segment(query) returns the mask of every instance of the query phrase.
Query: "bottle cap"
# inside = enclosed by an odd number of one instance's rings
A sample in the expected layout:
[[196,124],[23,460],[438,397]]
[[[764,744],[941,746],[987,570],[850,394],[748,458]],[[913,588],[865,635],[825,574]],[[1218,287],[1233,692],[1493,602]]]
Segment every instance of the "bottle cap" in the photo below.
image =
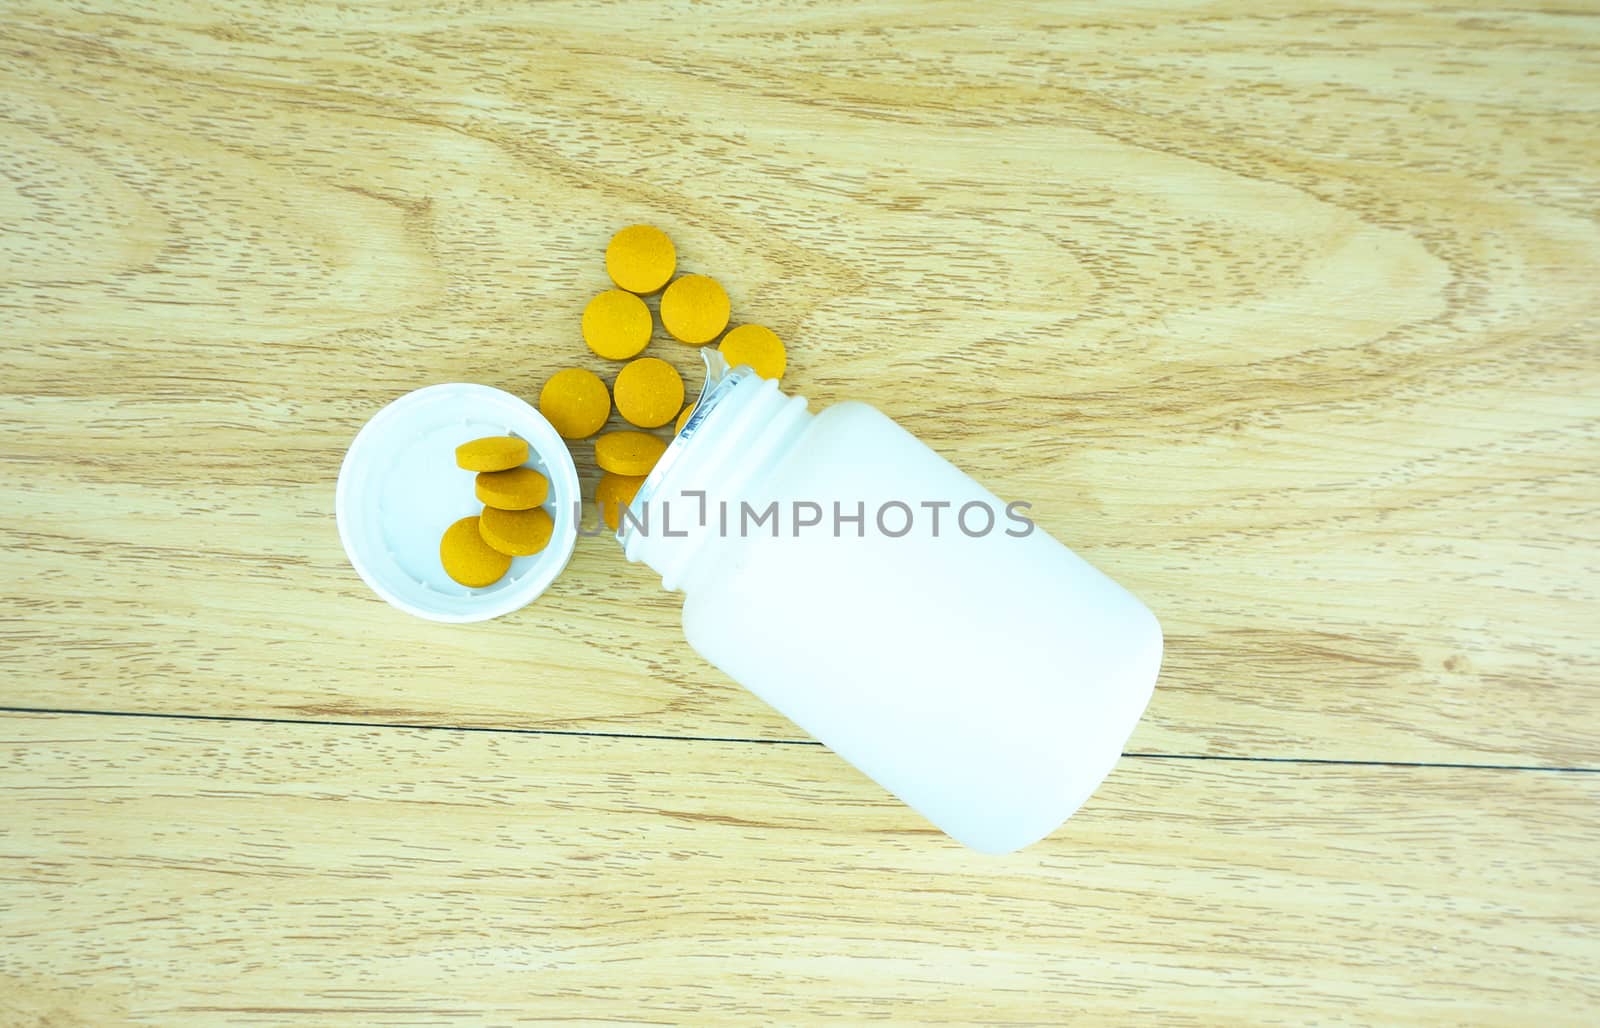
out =
[[[355,571],[376,594],[400,610],[430,620],[457,623],[485,620],[519,609],[537,598],[567,566],[576,542],[581,495],[575,466],[564,440],[537,410],[512,394],[488,386],[465,383],[446,383],[415,390],[389,403],[367,422],[350,446],[341,467],[336,490],[336,519],[342,544]],[[555,523],[550,542],[540,554],[514,558],[506,575],[492,586],[473,590],[450,579],[440,562],[439,547],[444,530],[460,518],[480,514],[483,504],[475,498],[473,473],[456,466],[455,447],[476,438],[499,435],[514,435],[529,442],[529,463],[550,481],[545,507]]]

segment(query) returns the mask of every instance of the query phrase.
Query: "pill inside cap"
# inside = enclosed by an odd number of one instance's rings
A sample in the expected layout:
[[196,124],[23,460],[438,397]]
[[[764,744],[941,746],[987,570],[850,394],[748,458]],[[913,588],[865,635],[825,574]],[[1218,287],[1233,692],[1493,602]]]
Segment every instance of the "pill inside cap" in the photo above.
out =
[[[522,399],[493,387],[468,383],[446,383],[413,391],[384,406],[361,429],[345,455],[336,490],[336,520],[345,551],[358,575],[373,591],[396,608],[430,620],[459,623],[483,620],[515,611],[536,599],[565,569],[575,545],[581,498],[575,465],[566,444],[540,413]],[[478,514],[483,506],[475,494],[473,473],[456,466],[455,447],[474,439],[499,435],[514,436],[528,441],[528,466],[544,475],[550,485],[543,507],[554,521],[550,542],[536,555],[514,558],[506,576],[487,588],[471,589],[450,579],[439,562],[440,534],[457,519]]]

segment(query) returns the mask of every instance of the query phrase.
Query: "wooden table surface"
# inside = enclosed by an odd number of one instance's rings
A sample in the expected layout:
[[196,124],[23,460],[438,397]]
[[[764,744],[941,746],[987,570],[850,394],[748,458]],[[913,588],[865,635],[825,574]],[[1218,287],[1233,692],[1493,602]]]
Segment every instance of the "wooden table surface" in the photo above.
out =
[[[1600,993],[1600,22],[1576,4],[1347,6],[1323,14],[1238,4],[471,4],[16,3],[0,29],[0,1025],[368,1023],[950,1021],[1593,1023]],[[821,406],[853,397],[876,404],[1144,598],[1163,620],[1169,649],[1153,703],[1118,770],[1079,816],[1044,842],[1005,859],[964,852],[687,649],[677,597],[604,538],[582,538],[568,570],[538,604],[481,626],[424,624],[377,601],[345,562],[332,515],[335,473],[356,430],[388,399],[434,381],[484,382],[529,397],[561,366],[603,368],[576,331],[611,231],[638,220],[666,228],[688,269],[726,282],[737,320],[768,323],[790,344],[785,387]],[[697,353],[659,337],[651,348],[699,381]]]

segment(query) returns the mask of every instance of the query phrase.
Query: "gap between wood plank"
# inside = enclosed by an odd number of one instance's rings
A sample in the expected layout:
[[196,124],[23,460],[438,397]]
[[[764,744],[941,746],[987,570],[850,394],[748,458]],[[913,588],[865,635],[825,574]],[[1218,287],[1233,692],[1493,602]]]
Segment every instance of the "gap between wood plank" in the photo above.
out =
[[[176,720],[438,731],[446,731],[665,741],[696,741],[821,747],[821,743],[811,740],[700,736],[482,726],[351,721],[173,713],[8,706],[0,705],[0,713],[67,715]],[[1174,754],[1128,751],[1121,756],[1136,759],[1416,768],[1523,771],[1586,774],[1600,773],[1600,768],[1560,766],[1294,757],[1263,757],[1199,754]]]

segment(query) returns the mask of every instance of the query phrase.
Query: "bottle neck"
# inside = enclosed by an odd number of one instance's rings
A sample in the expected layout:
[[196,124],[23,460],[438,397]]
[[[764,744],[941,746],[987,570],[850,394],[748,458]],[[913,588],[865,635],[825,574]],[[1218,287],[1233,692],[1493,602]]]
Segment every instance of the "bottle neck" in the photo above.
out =
[[782,460],[811,419],[804,398],[784,395],[775,383],[741,368],[706,390],[685,428],[674,440],[625,513],[619,537],[628,561],[643,562],[661,575],[665,589],[687,589],[701,569],[715,562],[720,542],[739,536],[740,504],[754,486]]

